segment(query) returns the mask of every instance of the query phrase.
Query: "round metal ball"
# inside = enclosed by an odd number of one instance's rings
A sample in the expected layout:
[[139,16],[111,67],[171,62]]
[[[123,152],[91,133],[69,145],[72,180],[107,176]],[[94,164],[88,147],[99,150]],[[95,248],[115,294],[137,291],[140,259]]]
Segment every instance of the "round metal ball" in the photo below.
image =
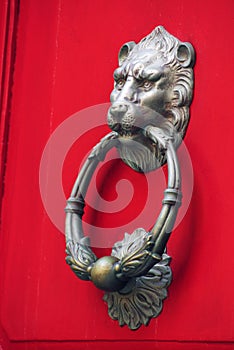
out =
[[92,267],[91,272],[91,279],[97,288],[107,291],[117,291],[121,289],[125,286],[126,282],[124,282],[120,280],[116,277],[115,266],[119,259],[115,257],[111,256],[106,256],[97,260]]

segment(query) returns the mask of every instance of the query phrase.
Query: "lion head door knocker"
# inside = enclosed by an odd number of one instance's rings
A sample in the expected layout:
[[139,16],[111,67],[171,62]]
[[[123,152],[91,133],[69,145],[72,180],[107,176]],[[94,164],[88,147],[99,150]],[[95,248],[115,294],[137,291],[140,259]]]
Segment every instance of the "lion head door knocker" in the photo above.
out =
[[[112,131],[107,135],[94,147],[82,168],[76,181],[66,207],[66,260],[71,268],[80,279],[93,282],[97,287],[105,291],[104,299],[108,305],[108,311],[111,318],[119,321],[120,326],[126,325],[133,330],[138,329],[142,324],[147,325],[151,318],[158,316],[162,309],[162,303],[167,295],[167,288],[171,281],[170,257],[165,252],[167,242],[171,233],[181,201],[181,189],[180,170],[176,154],[176,150],[185,134],[189,119],[189,107],[192,101],[193,89],[193,67],[195,59],[194,49],[190,43],[180,41],[165,30],[162,26],[158,26],[147,36],[138,43],[130,42],[122,46],[119,53],[119,66],[114,73],[115,85],[111,95],[112,104],[108,111],[107,122]],[[130,235],[126,233],[123,240],[114,244],[111,255],[97,259],[89,245],[89,239],[83,235],[82,220],[85,203],[84,199],[92,175],[99,162],[104,159],[107,152],[113,147],[117,148],[123,161],[136,171],[147,172],[158,168],[167,162],[168,170],[168,183],[164,195],[161,211],[152,229],[148,232],[142,228],[138,228]]]

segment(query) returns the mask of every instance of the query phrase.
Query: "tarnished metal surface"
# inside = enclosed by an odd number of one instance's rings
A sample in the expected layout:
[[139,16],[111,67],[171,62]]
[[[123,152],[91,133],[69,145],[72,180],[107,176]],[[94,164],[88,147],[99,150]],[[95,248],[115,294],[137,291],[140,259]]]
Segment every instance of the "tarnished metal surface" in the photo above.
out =
[[[171,233],[181,201],[181,186],[179,166],[175,150],[180,143],[186,131],[189,119],[189,106],[192,100],[194,51],[190,43],[182,43],[159,26],[138,44],[131,42],[124,45],[121,49],[119,55],[119,68],[114,72],[115,86],[111,96],[112,105],[108,112],[108,124],[113,131],[106,136],[94,147],[82,168],[73,188],[71,195],[67,202],[66,213],[66,242],[67,262],[78,277],[84,280],[90,280],[99,288],[106,291],[104,298],[108,305],[110,317],[119,321],[120,326],[126,325],[131,329],[135,330],[143,324],[147,325],[152,317],[156,317],[161,312],[163,299],[167,296],[167,288],[171,281],[170,258],[165,253],[166,245]],[[106,154],[113,146],[118,149],[123,160],[135,170],[143,172],[150,171],[162,165],[167,161],[168,169],[168,183],[165,192],[161,211],[152,230],[148,232],[141,228],[136,229],[131,235],[126,234],[124,239],[114,245],[111,256],[97,258],[90,247],[88,237],[84,237],[82,222],[83,209],[85,205],[84,199],[93,173],[99,162],[104,160]]]
[[144,128],[149,125],[161,128],[172,137],[174,147],[178,146],[185,134],[189,119],[189,107],[192,99],[193,85],[193,67],[195,56],[192,46],[188,43],[183,43],[166,31],[162,26],[157,26],[149,35],[144,38],[137,44],[133,42],[124,44],[120,50],[119,55],[119,66],[114,73],[115,84],[111,96],[112,105],[108,112],[108,124],[112,130],[117,131],[120,136],[120,144],[119,151],[123,160],[135,170],[144,172],[152,170],[160,166],[166,161],[165,157],[154,143],[144,136]]

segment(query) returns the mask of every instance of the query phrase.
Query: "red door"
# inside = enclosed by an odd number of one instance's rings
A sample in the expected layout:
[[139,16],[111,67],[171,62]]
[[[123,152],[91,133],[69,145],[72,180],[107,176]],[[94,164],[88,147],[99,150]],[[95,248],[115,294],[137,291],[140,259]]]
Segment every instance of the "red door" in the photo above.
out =
[[[156,0],[134,1],[91,1],[61,0],[39,1],[28,0],[16,1],[1,1],[1,58],[1,160],[2,172],[0,249],[1,253],[0,286],[0,349],[117,349],[122,347],[128,349],[232,349],[234,336],[233,259],[233,221],[232,212],[234,199],[232,150],[234,125],[232,113],[233,87],[233,37],[234,3],[230,0],[218,1],[160,1]],[[117,65],[117,53],[122,44],[132,40],[137,42],[160,24],[181,40],[192,42],[196,51],[194,99],[191,110],[191,119],[185,141],[192,163],[194,180],[192,198],[185,216],[174,231],[168,245],[168,252],[172,259],[173,281],[160,316],[134,332],[109,318],[106,305],[102,299],[103,293],[90,283],[78,280],[65,263],[65,241],[63,231],[65,196],[68,197],[80,165],[91,149],[109,130],[105,123],[105,113],[113,83],[112,74]],[[110,159],[100,170],[96,178],[98,194],[91,191],[89,205],[85,215],[86,222],[92,227],[103,228],[103,237],[97,228],[96,242],[104,242],[95,250],[99,256],[109,251],[115,237],[107,234],[108,229],[120,228],[136,222],[147,204],[148,180],[142,175],[135,173],[118,159]],[[127,179],[128,187],[122,183],[119,200],[110,214],[106,212],[118,197],[116,186],[121,179]],[[161,196],[154,205],[160,207]],[[161,186],[166,181],[159,176]],[[47,159],[42,157],[46,148]],[[152,224],[150,216],[148,226]]]

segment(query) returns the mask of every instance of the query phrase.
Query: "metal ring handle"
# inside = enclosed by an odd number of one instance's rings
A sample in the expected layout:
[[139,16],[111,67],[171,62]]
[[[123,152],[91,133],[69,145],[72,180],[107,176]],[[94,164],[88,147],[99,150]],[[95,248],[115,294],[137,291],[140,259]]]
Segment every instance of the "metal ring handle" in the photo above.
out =
[[84,198],[88,188],[93,173],[99,162],[104,160],[106,154],[112,147],[118,147],[118,141],[119,135],[113,131],[105,137],[94,147],[82,168],[75,183],[66,207],[66,228],[67,254],[66,261],[78,277],[84,280],[91,280],[99,288],[108,291],[119,291],[123,289],[130,279],[145,275],[154,265],[160,261],[171,233],[181,201],[180,182],[180,174],[178,160],[170,138],[160,129],[155,127],[147,127],[144,131],[148,137],[166,151],[168,170],[168,186],[164,193],[163,205],[159,216],[155,224],[150,232],[146,232],[142,240],[142,244],[137,249],[121,259],[111,256],[98,259],[91,250],[88,237],[84,236],[82,224],[82,218],[84,211],[85,203]]

